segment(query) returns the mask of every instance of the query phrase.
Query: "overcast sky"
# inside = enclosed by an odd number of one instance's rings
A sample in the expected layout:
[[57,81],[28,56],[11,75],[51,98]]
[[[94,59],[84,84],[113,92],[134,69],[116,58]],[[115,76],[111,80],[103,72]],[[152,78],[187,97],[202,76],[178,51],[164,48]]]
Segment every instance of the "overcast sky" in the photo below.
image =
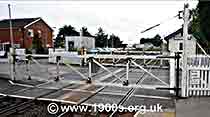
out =
[[[183,21],[177,18],[173,19],[172,17],[178,14],[178,11],[183,10],[184,5],[185,1],[167,1],[165,0],[161,1],[157,0],[143,1],[84,1],[75,1],[51,2],[47,1],[43,2],[39,1],[29,2],[16,0],[18,1],[14,2],[0,1],[0,19],[8,19],[8,8],[7,4],[11,2],[12,14],[12,18],[22,18],[41,17],[52,27],[56,27],[55,34],[59,28],[66,24],[73,26],[79,31],[82,26],[86,26],[91,33],[93,34],[97,33],[98,28],[102,27],[106,33],[110,34],[113,33],[117,35],[126,43],[132,44],[135,43],[139,43],[139,39],[143,37],[152,37],[157,34],[159,34],[163,37],[166,36],[181,27]],[[143,30],[159,23],[162,22],[164,23],[158,27],[157,27],[152,30],[145,33],[139,33]],[[189,5],[190,3],[190,8],[195,8],[198,2],[194,0],[192,1],[188,0]]]

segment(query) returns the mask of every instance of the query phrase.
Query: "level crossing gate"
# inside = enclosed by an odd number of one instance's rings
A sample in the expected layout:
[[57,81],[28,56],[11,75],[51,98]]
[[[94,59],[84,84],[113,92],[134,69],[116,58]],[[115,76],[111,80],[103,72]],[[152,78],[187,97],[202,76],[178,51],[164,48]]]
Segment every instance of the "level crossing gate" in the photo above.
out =
[[[163,90],[170,90],[171,95],[176,93],[178,97],[178,93],[179,89],[178,86],[179,86],[176,81],[177,79],[176,75],[177,71],[176,72],[175,66],[177,62],[176,55],[172,55],[168,56],[164,55],[113,55],[86,55],[84,56],[78,55],[79,58],[86,59],[88,70],[85,74],[80,71],[79,70],[74,68],[70,63],[66,62],[62,63],[62,64],[76,73],[80,76],[83,80],[82,82],[77,80],[78,81],[71,79],[73,80],[68,82],[79,84],[89,83],[93,83],[95,85],[105,86],[124,87],[136,89],[143,88],[141,89]],[[49,76],[50,72],[49,68],[45,70],[45,67],[36,60],[33,58],[40,57],[46,57],[50,58],[54,56],[56,57],[57,65],[54,67],[56,67],[56,71],[53,75],[55,79],[55,80],[59,80],[62,75],[60,67],[60,63],[62,58],[67,58],[67,60],[69,56],[63,56],[62,54],[56,53],[55,54],[49,55],[36,55],[30,54],[11,56],[11,58],[20,56],[23,57],[26,61],[25,65],[26,65],[25,77],[29,79],[34,78],[32,77],[33,69],[32,69],[34,65],[35,66],[39,68],[40,71],[41,67],[45,73]],[[165,67],[160,65],[160,64],[162,60],[167,61],[169,69],[169,73],[168,80],[167,82],[159,76],[157,76],[151,72],[152,70],[152,65],[157,63],[156,67]],[[94,64],[101,69],[109,73],[109,74],[104,77],[103,77],[98,80],[92,79],[92,78],[95,74],[96,69],[95,69],[93,64]],[[136,79],[134,84],[134,80],[130,78],[129,77],[130,71],[134,68],[137,70],[141,70],[142,74],[147,74],[149,77],[140,76]],[[102,63],[101,62],[102,61],[106,61],[103,59],[115,59],[113,60],[114,62],[113,67],[117,68],[117,70],[113,71],[111,70]],[[108,82],[107,83],[101,82],[104,79],[108,79],[105,77],[110,77],[110,76],[116,78],[119,82],[116,83]],[[144,84],[143,82],[148,79],[152,79],[158,82],[160,83],[151,84],[153,83],[148,84]],[[124,61],[124,67],[116,67],[119,61]],[[122,78],[118,73],[123,69],[124,74]],[[145,64],[146,62],[146,67],[144,64],[140,64],[138,60],[144,61]],[[31,62],[33,62],[33,66],[31,65]],[[53,77],[48,77],[48,79],[50,79]],[[11,68],[11,72],[13,72],[12,70]],[[15,71],[16,73],[19,71]],[[16,66],[18,66],[17,63]],[[10,79],[13,80],[15,79]]]
[[197,56],[192,56],[188,57],[187,70],[187,80],[186,85],[187,83],[186,95],[189,96],[209,96],[210,94],[210,58],[204,55],[195,55]]

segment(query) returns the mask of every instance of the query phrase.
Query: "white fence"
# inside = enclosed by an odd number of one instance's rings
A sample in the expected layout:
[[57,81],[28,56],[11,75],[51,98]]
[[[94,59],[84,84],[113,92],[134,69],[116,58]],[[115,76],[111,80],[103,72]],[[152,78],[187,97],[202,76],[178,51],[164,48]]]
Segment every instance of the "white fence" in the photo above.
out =
[[81,65],[82,61],[82,58],[79,57],[77,52],[70,52],[66,51],[63,49],[55,49],[55,53],[53,50],[54,49],[49,49],[49,56],[50,56],[52,57],[49,57],[48,62],[51,63],[57,63],[56,60],[56,56],[52,56],[57,54],[58,54],[62,55],[61,59],[61,63],[69,63],[74,64]]
[[187,83],[188,84],[187,88],[186,92],[187,91],[188,96],[210,96],[210,58],[206,57],[208,56],[200,55],[196,55],[198,56],[193,56],[188,58],[188,65],[187,74],[188,78]]

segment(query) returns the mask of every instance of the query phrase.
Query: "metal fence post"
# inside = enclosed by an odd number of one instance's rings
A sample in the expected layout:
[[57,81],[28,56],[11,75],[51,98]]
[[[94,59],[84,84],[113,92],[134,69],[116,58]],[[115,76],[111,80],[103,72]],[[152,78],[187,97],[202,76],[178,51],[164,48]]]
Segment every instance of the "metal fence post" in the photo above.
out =
[[57,74],[55,75],[57,75],[55,79],[55,81],[59,81],[59,79],[60,75],[59,77],[60,73],[59,65],[61,58],[61,56],[56,56],[56,63],[57,61],[56,70]]

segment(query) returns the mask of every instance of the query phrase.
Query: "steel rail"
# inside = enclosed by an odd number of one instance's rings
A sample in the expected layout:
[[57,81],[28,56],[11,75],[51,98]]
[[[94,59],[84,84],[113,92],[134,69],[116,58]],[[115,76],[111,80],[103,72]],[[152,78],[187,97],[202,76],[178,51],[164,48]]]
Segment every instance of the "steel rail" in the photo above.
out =
[[[136,89],[137,88],[131,88],[126,94],[120,101],[117,105],[121,105],[132,96],[132,95]],[[141,82],[144,76],[145,76],[146,70],[141,76],[141,78],[140,76],[136,83],[136,85],[138,85],[140,81],[140,86],[142,86]],[[110,113],[112,114],[108,116],[111,117],[117,112],[117,108],[113,113]],[[155,61],[154,65],[156,63]],[[150,68],[149,71],[151,70]]]
[[[105,88],[108,86],[104,86],[102,87],[96,91],[96,92],[84,99],[80,101],[78,101],[80,102],[76,104],[79,105],[83,103],[89,99],[97,94]],[[117,81],[119,79],[116,78],[112,80],[111,83],[113,83]],[[68,112],[65,112],[61,114],[57,117],[60,117],[66,114]],[[121,78],[127,74],[125,73],[121,75],[120,78]]]

